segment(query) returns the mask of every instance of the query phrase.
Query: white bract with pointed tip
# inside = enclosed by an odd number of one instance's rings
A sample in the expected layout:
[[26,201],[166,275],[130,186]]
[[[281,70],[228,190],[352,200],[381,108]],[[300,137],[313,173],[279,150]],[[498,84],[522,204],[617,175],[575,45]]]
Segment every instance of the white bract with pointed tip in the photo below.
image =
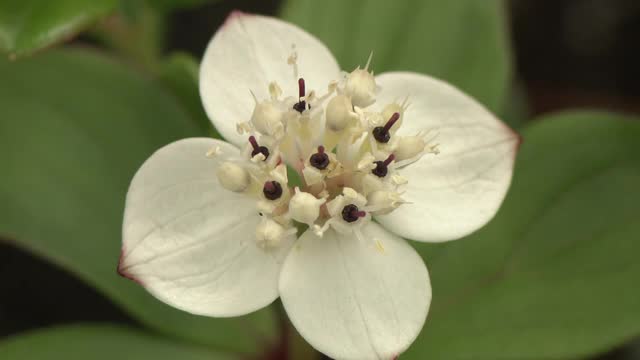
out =
[[[510,183],[519,137],[481,105],[449,84],[418,73],[398,72],[373,76],[371,57],[366,66],[344,74],[325,45],[294,25],[269,17],[233,13],[211,40],[201,64],[200,90],[205,109],[220,133],[230,142],[201,138],[180,140],[157,151],[142,166],[133,179],[126,200],[120,273],[137,281],[161,301],[194,314],[224,317],[246,314],[267,306],[279,296],[294,326],[313,347],[335,359],[390,359],[405,351],[417,337],[425,321],[432,296],[427,267],[404,238],[430,242],[450,241],[468,235],[488,222],[498,210]],[[302,183],[290,185],[285,164],[297,174]],[[308,229],[299,235],[298,229],[302,223]]]

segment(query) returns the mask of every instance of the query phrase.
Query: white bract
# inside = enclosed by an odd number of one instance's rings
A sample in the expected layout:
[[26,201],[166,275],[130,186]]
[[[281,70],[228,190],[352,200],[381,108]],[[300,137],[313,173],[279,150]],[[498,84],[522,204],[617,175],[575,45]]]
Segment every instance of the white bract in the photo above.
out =
[[[415,340],[425,322],[431,298],[430,280],[424,262],[402,237],[437,243],[464,237],[482,226],[494,216],[510,184],[519,137],[481,105],[449,84],[421,74],[398,72],[372,76],[370,58],[365,67],[343,74],[331,53],[320,41],[293,25],[268,17],[234,13],[212,39],[201,63],[200,88],[204,107],[218,130],[229,142],[203,138],[179,140],[160,149],[144,163],[133,179],[127,197],[123,229],[123,246],[119,272],[138,282],[160,300],[194,314],[224,317],[246,314],[261,308],[280,298],[294,326],[312,346],[331,357],[341,359],[390,359],[402,353]],[[287,165],[299,180],[294,185],[287,172]]]

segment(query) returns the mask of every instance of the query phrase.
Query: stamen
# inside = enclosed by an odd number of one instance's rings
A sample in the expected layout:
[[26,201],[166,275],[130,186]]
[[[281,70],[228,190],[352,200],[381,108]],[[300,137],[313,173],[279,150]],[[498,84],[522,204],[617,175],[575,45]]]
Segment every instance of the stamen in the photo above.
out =
[[396,111],[387,122],[384,127],[378,127],[374,128],[373,133],[374,138],[380,143],[388,143],[390,139],[390,133],[389,131],[394,124],[399,120],[400,114]]
[[260,153],[264,155],[265,159],[263,160],[265,160],[269,157],[270,153],[267,147],[263,146],[259,146],[254,136],[250,136],[248,140],[253,148],[251,155],[253,157]]
[[386,160],[382,161],[377,161],[373,163],[377,166],[372,170],[373,174],[381,178],[386,176],[388,172],[388,166],[395,158],[395,157],[392,153]]
[[298,79],[299,95],[299,102],[293,105],[293,109],[301,113],[306,109],[306,101],[302,100],[305,96],[306,92],[305,91],[305,83],[303,78]]
[[311,166],[312,166],[320,170],[323,170],[327,168],[330,162],[329,156],[325,153],[325,149],[322,145],[318,147],[318,152],[312,155],[311,156],[309,160]]
[[305,83],[303,78],[301,78],[298,80],[299,92],[299,98],[303,98],[305,95],[306,94],[305,89]]
[[282,195],[283,191],[282,187],[280,183],[276,181],[266,181],[263,188],[263,193],[266,198],[270,200],[274,200],[279,199]]
[[342,216],[343,220],[350,223],[353,222],[357,221],[358,219],[366,216],[366,212],[364,211],[359,210],[359,208],[354,204],[349,204],[344,207],[342,211]]

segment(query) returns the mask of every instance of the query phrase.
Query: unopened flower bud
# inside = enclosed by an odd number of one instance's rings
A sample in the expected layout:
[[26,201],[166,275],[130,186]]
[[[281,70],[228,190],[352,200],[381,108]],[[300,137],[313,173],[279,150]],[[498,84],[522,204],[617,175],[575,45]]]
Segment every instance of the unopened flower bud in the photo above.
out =
[[350,99],[344,95],[337,95],[330,100],[326,109],[326,126],[333,131],[340,131],[349,126],[355,116],[353,112],[353,107]]
[[257,131],[266,135],[273,135],[279,132],[283,131],[283,113],[273,104],[269,102],[264,102],[256,104],[251,118],[251,122]]
[[399,206],[405,202],[400,198],[399,194],[395,192],[379,190],[380,191],[375,191],[369,194],[367,198],[367,206],[373,210],[369,211],[375,215],[381,215],[388,214]]
[[405,160],[406,159],[410,159],[420,154],[425,150],[426,144],[424,140],[421,136],[405,136],[407,137],[402,137],[394,151],[397,161]]
[[295,194],[291,199],[289,203],[289,213],[291,218],[296,221],[310,225],[314,223],[317,218],[319,217],[320,207],[325,201],[324,199],[319,199],[308,193],[299,191],[297,187],[295,190]]
[[256,237],[257,245],[261,248],[271,248],[279,246],[285,233],[284,227],[271,219],[264,218],[258,225],[256,229]]
[[303,176],[305,181],[309,186],[321,183],[324,180],[325,176],[323,172],[313,167],[306,167],[302,169]]
[[216,174],[220,184],[226,189],[235,192],[241,192],[245,190],[248,186],[250,182],[250,177],[248,173],[245,169],[238,165],[231,162],[224,162],[216,169]]
[[346,94],[351,97],[352,105],[363,108],[369,106],[375,102],[376,85],[374,76],[366,70],[358,68],[351,72],[347,77],[345,88]]

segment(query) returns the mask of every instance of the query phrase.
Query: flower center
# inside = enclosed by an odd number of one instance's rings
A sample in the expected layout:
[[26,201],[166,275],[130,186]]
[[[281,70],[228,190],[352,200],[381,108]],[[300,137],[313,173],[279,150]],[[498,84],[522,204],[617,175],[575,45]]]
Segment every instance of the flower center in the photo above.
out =
[[377,88],[375,78],[368,68],[355,70],[345,78],[329,82],[326,92],[316,95],[315,89],[307,92],[304,78],[299,77],[295,56],[287,60],[294,69],[293,81],[297,80],[298,94],[284,94],[276,82],[269,83],[269,99],[257,99],[254,94],[255,105],[251,118],[237,124],[239,134],[253,134],[247,139],[252,147],[243,149],[252,154],[250,159],[229,159],[220,165],[216,173],[222,186],[231,191],[256,198],[257,211],[264,215],[256,233],[257,243],[266,249],[277,246],[284,237],[296,235],[299,224],[305,224],[316,236],[322,236],[329,229],[363,239],[362,227],[366,225],[371,217],[388,214],[407,202],[401,198],[407,181],[398,173],[427,153],[437,153],[437,144],[431,144],[426,132],[408,136],[398,135],[395,130],[402,126],[401,114],[407,110],[408,99],[401,103],[382,104],[381,111],[373,110]]
[[310,165],[320,170],[323,170],[327,168],[330,162],[329,156],[325,153],[325,148],[322,146],[317,147],[318,152],[313,154],[309,159],[309,161]]
[[263,190],[264,197],[270,200],[274,200],[278,199],[282,196],[283,192],[283,191],[282,187],[280,183],[276,181],[268,181],[264,183]]
[[349,223],[351,223],[357,221],[358,219],[366,216],[366,212],[359,210],[358,206],[354,204],[350,204],[345,206],[342,210],[342,216],[343,220]]
[[371,171],[374,175],[375,175],[381,178],[386,176],[388,173],[388,166],[395,158],[394,154],[390,154],[387,159],[383,161],[377,161],[373,163],[377,166]]
[[252,158],[253,157],[260,153],[264,156],[265,160],[269,157],[270,153],[267,147],[263,146],[260,146],[254,136],[249,136],[249,141],[253,149],[251,153]]
[[303,113],[306,108],[306,102],[304,98],[306,94],[305,89],[305,82],[303,78],[298,79],[299,97],[298,96],[299,101],[297,103],[293,105],[293,109],[299,112],[299,113]]
[[377,142],[382,143],[388,143],[391,137],[390,132],[391,127],[399,120],[400,114],[396,111],[391,117],[384,126],[375,127],[373,130],[373,136]]

